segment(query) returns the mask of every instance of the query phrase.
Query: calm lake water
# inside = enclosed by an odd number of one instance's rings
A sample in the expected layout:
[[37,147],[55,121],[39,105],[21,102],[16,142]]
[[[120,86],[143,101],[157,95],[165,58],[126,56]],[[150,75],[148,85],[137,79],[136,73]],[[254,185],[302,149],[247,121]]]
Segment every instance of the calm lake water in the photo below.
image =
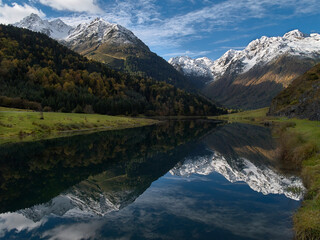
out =
[[0,239],[176,239],[266,239],[293,239],[292,222],[292,215],[299,206],[303,193],[303,186],[300,179],[287,172],[278,160],[278,149],[269,129],[261,127],[241,124],[218,124],[211,121],[200,120],[196,121],[174,121],[155,126],[126,130],[106,132],[27,143],[0,145]]

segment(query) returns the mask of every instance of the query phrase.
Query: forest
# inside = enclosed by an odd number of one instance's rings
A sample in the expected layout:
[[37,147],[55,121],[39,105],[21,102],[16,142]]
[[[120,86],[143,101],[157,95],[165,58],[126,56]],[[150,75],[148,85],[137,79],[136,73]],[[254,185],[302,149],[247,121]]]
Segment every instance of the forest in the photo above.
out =
[[213,103],[207,99],[194,93],[188,92],[163,81],[156,81],[151,78],[128,74],[114,70],[101,63],[90,60],[74,52],[43,34],[11,26],[0,25],[0,106],[27,108],[43,111],[52,111],[86,113],[95,113],[115,115],[134,115],[143,114],[149,116],[159,115],[163,116],[184,115],[218,115],[226,112],[219,108]]

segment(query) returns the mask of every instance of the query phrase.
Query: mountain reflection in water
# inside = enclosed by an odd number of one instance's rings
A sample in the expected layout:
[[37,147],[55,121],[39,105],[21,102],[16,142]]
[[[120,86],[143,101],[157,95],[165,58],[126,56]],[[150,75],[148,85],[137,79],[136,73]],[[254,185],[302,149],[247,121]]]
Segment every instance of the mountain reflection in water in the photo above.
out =
[[93,134],[68,138],[13,145],[0,146],[1,174],[0,204],[2,213],[0,216],[0,238],[11,239],[168,239],[290,239],[292,232],[291,216],[298,206],[304,190],[302,183],[298,177],[279,172],[276,159],[277,149],[269,130],[265,128],[240,124],[218,125],[209,121],[180,121],[144,128]]

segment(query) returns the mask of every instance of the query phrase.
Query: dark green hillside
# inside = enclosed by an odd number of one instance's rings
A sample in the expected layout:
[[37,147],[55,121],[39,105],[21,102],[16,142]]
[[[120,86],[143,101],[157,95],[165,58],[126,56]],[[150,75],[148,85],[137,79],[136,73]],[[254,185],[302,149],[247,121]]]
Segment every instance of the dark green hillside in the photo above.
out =
[[138,114],[161,115],[216,115],[223,112],[206,99],[179,89],[168,83],[155,81],[150,78],[146,78],[124,74],[108,68],[104,64],[89,60],[59,44],[45,35],[10,26],[0,25],[0,95],[8,98],[2,98],[1,105],[11,107],[19,107],[14,105],[19,97],[26,100],[23,105],[25,108],[29,100],[34,107],[39,102],[44,109],[56,111],[71,112],[94,112],[104,114]]
[[312,120],[320,120],[320,64],[318,64],[303,75],[292,82],[287,89],[284,90],[273,99],[269,112],[269,115],[282,116],[302,118],[306,118]]
[[154,53],[149,51],[143,55],[138,57],[134,56],[128,56],[124,62],[124,70],[129,73],[132,74],[144,77],[150,77],[159,81],[163,81],[178,87],[186,89],[190,91],[194,90],[194,84],[180,73],[171,65],[165,60]]

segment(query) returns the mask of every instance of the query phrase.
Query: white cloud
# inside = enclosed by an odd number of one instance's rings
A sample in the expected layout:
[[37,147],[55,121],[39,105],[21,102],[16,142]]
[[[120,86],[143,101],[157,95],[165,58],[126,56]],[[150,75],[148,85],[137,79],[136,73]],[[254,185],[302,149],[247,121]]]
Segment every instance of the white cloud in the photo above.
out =
[[54,9],[58,10],[62,10],[75,12],[79,12],[96,13],[100,13],[102,14],[103,12],[99,6],[97,4],[95,0],[38,0],[43,4],[49,6]]
[[104,222],[100,221],[94,220],[96,221],[91,221],[88,223],[78,223],[67,225],[62,225],[44,232],[42,235],[43,238],[47,238],[50,240],[62,239],[66,240],[83,239],[97,239],[101,238],[98,235],[98,230],[101,230],[103,223]]
[[75,16],[63,17],[59,17],[62,21],[71,26],[78,26],[79,24],[86,23],[93,21],[96,18],[101,16],[97,15],[82,15],[84,14]]
[[175,52],[163,54],[162,56],[167,57],[184,56],[195,57],[204,56],[212,52],[210,51],[185,51],[183,52]]
[[32,13],[38,14],[41,17],[45,17],[45,14],[40,10],[25,3],[21,5],[15,2],[10,5],[6,4],[3,4],[1,0],[0,3],[0,23],[6,24],[10,24],[15,23],[19,21],[25,17],[30,15]]
[[19,213],[7,213],[3,214],[0,214],[0,238],[2,239],[5,235],[6,233],[14,230],[18,232],[26,230],[29,231],[38,227],[46,223],[47,219],[45,218],[38,222],[34,222],[26,217]]
[[[166,9],[161,8],[154,0],[127,0],[123,1],[117,0],[112,3],[108,3],[104,17],[107,21],[118,23],[130,29],[150,47],[167,47],[174,48],[179,47],[183,42],[203,37],[209,32],[216,30],[225,30],[237,26],[244,20],[258,18],[260,19],[265,18],[291,18],[298,15],[319,13],[318,0],[284,0],[280,1],[276,0],[229,0],[218,3],[206,2],[206,7],[194,10],[184,14],[177,14],[173,16],[168,16],[164,13]],[[281,11],[270,11],[269,9],[286,10],[291,12],[290,16],[281,15]],[[44,2],[49,0],[40,0]]]
[[230,50],[228,49],[238,50],[242,50],[246,48],[248,46],[222,46],[218,48],[223,49],[225,49]]

